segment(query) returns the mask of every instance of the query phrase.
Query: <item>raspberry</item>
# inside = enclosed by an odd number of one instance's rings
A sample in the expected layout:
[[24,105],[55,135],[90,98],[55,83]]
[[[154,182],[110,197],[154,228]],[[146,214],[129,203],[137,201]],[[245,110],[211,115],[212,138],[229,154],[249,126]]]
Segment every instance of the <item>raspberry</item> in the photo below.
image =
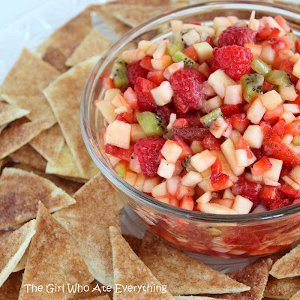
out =
[[141,77],[138,77],[134,86],[134,89],[137,95],[137,97],[138,107],[140,111],[153,111],[156,109],[156,105],[154,100],[150,91],[156,87],[156,84],[148,80]]
[[255,39],[257,32],[256,32],[251,29],[246,27],[236,26],[231,26],[224,30],[219,37],[218,42],[218,46],[221,47],[232,45],[244,46],[247,43],[255,43]]
[[199,72],[194,69],[186,68],[182,68],[184,69],[179,70],[172,75],[170,79],[170,82],[174,92],[174,99],[173,101],[176,109],[180,112],[185,113],[192,109],[199,109],[199,102],[204,99],[203,87],[201,84],[205,79]]
[[172,131],[174,136],[177,136],[181,138],[186,142],[193,142],[191,141],[196,140],[201,141],[208,133],[209,135],[209,131],[207,128],[191,127],[185,127],[177,128],[173,127]]
[[135,82],[136,84],[136,79],[139,77],[143,78],[147,78],[148,71],[145,69],[140,65],[140,61],[137,61],[139,62],[132,63],[127,66],[127,75],[129,83],[129,85],[134,86]]
[[250,49],[235,45],[231,45],[233,46],[228,46],[220,48],[215,48],[213,52],[214,60],[214,64],[215,68],[221,69],[225,71],[227,75],[235,80],[239,80],[243,75],[249,73],[251,70],[251,62],[253,56]]
[[149,137],[142,139],[138,140],[134,146],[134,152],[137,157],[141,167],[143,174],[149,176],[153,176],[157,175],[157,171],[160,163],[161,157],[160,151],[166,141],[162,138],[156,137]]

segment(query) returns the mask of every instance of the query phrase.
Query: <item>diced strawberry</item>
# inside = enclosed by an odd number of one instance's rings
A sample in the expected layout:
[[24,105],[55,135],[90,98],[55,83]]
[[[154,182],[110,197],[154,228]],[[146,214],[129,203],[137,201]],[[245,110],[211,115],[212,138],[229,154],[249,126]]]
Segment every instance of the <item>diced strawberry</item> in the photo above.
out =
[[288,199],[280,199],[276,201],[272,202],[269,207],[271,211],[272,210],[283,208],[292,204],[292,200]]
[[153,82],[157,84],[158,85],[160,85],[164,80],[165,82],[165,76],[164,78],[163,73],[164,71],[162,70],[153,70],[148,73],[147,78],[148,79]]
[[192,127],[184,127],[182,128],[174,128],[172,129],[173,135],[181,138],[185,141],[187,142],[191,142],[194,140],[196,140],[201,141],[209,132],[210,131],[206,128]]
[[147,78],[148,70],[144,69],[140,64],[140,61],[129,64],[127,67],[127,73],[128,81],[130,86],[134,86],[136,82],[137,78]]
[[190,147],[185,143],[183,139],[178,136],[174,136],[174,140],[179,144],[182,149],[182,152],[179,158],[179,160],[183,160],[184,159],[188,156],[191,156],[193,152],[192,151]]
[[150,56],[145,56],[140,62],[140,66],[145,69],[149,71],[153,70],[151,61],[152,59],[152,57]]
[[280,51],[276,54],[275,60],[273,64],[273,67],[280,70],[284,71],[291,75],[293,71],[293,64],[290,60],[290,56]]
[[250,123],[250,121],[247,117],[245,113],[238,113],[240,114],[235,114],[230,117],[232,118],[230,118],[233,129],[234,129],[240,132],[241,133],[243,133],[247,128]]
[[272,203],[277,201],[281,199],[278,186],[276,187],[264,185],[261,190],[259,194],[259,196],[264,204],[265,206],[269,208]]
[[210,36],[208,36],[205,41],[211,45],[213,47],[215,47],[213,38]]
[[105,146],[105,151],[106,153],[118,158],[128,161],[129,161],[133,152],[133,147],[131,147],[128,149],[119,148],[119,147],[113,145],[107,144]]
[[221,143],[219,139],[215,138],[211,133],[209,133],[201,140],[201,144],[204,149],[211,150],[220,150]]
[[193,46],[192,44],[191,46],[190,46],[185,49],[184,49],[183,53],[190,58],[195,61],[199,60],[198,59],[198,56],[196,51],[194,47]]
[[239,178],[237,182],[235,182],[232,188],[232,192],[236,195],[240,195],[249,199],[253,202],[255,207],[260,201],[260,199],[259,194],[262,187],[260,183],[252,182],[247,180],[244,175],[240,175]]
[[280,15],[278,15],[274,18],[275,20],[281,27],[282,28],[287,32],[289,32],[291,30],[289,25],[287,21]]
[[273,127],[272,129],[274,133],[280,136],[283,136],[284,132],[285,134],[286,121],[284,119],[280,119]]
[[221,160],[217,158],[214,164],[212,165],[211,170],[212,174],[211,172],[211,176],[217,176],[222,173],[223,166]]
[[160,152],[165,142],[164,138],[152,137],[142,139],[138,140],[134,146],[134,152],[138,159],[142,170],[143,174],[149,176],[153,176],[157,175],[157,171],[161,160],[161,154]]
[[108,77],[104,77],[100,78],[100,81],[104,89],[111,89],[115,88],[112,78]]
[[275,109],[271,110],[267,110],[263,117],[265,121],[271,121],[276,122],[280,117],[283,112],[284,112],[283,105],[281,104],[282,105],[278,105]]
[[298,95],[298,96],[293,103],[296,104],[300,107],[300,95]]
[[247,154],[247,158],[250,159],[253,157],[253,154],[248,143],[247,142],[243,137],[240,137],[237,143],[236,143],[235,147],[237,150],[240,149],[246,150]]
[[131,124],[136,123],[136,115],[134,113],[130,112],[123,112],[125,113],[118,114],[116,118],[116,119],[124,122],[127,123]]
[[300,134],[300,120],[296,119],[298,120],[293,121],[293,122],[286,125],[285,130],[285,134],[289,134],[295,136],[299,136]]
[[179,206],[180,208],[188,210],[193,210],[194,206],[194,202],[192,197],[190,196],[184,196],[180,201]]
[[263,122],[259,122],[261,123],[259,124],[264,134],[264,136],[265,136],[271,133],[272,129],[272,127],[267,122],[261,121]]
[[283,198],[287,198],[296,199],[300,197],[300,190],[297,190],[295,189],[291,186],[287,184],[282,184],[280,188],[280,192]]
[[187,120],[184,118],[178,118],[178,120],[177,118],[173,124],[173,127],[180,128],[184,127],[188,127],[188,125],[189,125]]
[[300,155],[299,155],[292,149],[281,140],[280,136],[274,133],[269,133],[265,138],[263,142],[263,148],[266,155],[270,157],[276,158],[282,160],[285,165],[293,167],[299,165],[300,165]]
[[157,85],[151,81],[148,80],[140,77],[136,79],[136,83],[134,87],[134,89],[137,95],[138,102],[138,106],[141,112],[142,111],[154,111],[156,107],[156,105],[151,93],[151,90],[158,86]]
[[297,39],[295,43],[295,47],[296,53],[299,53],[300,55],[300,41]]
[[200,105],[204,98],[202,83],[205,79],[201,73],[194,69],[187,68],[183,68],[174,73],[170,78],[170,82],[174,93],[173,100],[175,107],[179,112],[186,113],[190,110],[195,109],[199,109]]
[[267,156],[263,156],[260,160],[255,163],[254,164],[251,172],[254,176],[258,176],[263,174],[267,171],[272,168],[272,164],[270,160]]
[[272,86],[274,85],[266,81],[265,80],[262,87],[262,91],[265,93],[273,89],[274,86]]
[[278,28],[271,28],[269,24],[266,24],[262,29],[261,27],[258,33],[258,38],[261,40],[265,40],[273,38],[278,36],[280,32]]
[[228,175],[226,174],[221,173],[215,176],[211,175],[211,177],[210,178],[213,189],[217,191],[226,189],[228,186],[229,181],[230,183],[230,179]]
[[223,105],[221,108],[222,113],[224,117],[230,117],[235,114],[238,114],[243,113],[243,109],[241,105],[239,104],[235,104],[237,105]]

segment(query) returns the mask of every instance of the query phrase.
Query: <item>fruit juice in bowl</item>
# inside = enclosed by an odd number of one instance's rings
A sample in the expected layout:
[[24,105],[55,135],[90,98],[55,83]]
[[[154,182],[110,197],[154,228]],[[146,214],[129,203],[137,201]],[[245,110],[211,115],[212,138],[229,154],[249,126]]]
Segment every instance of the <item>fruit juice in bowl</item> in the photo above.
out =
[[96,66],[85,88],[82,103],[82,122],[83,136],[91,156],[99,168],[133,210],[152,231],[178,247],[192,252],[224,257],[247,257],[273,253],[289,247],[299,240],[300,156],[299,152],[300,120],[300,62],[298,34],[299,14],[266,4],[240,3],[208,3],[178,10],[142,25],[131,31],[111,48]]

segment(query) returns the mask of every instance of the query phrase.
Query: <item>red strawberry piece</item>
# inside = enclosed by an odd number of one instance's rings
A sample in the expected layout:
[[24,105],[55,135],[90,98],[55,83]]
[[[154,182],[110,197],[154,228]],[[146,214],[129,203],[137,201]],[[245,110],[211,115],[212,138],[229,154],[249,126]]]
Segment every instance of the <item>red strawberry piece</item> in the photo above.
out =
[[198,55],[194,47],[193,46],[192,44],[191,46],[187,47],[183,52],[184,54],[193,60],[196,61],[198,60]]
[[273,89],[274,85],[266,81],[265,80],[262,87],[262,91],[265,93]]
[[235,114],[243,113],[243,110],[242,105],[238,104],[236,105],[223,105],[221,108],[222,113],[224,117],[229,117]]
[[125,113],[118,114],[116,118],[116,119],[124,122],[127,123],[131,124],[136,123],[136,117],[134,113],[130,112],[131,113],[127,112],[123,112]]
[[220,48],[214,48],[213,55],[214,59],[214,63],[217,68],[224,70],[226,74],[235,80],[239,80],[244,74],[250,73],[251,69],[251,64],[253,56],[251,50],[247,48],[235,45],[227,46]]
[[300,109],[300,95],[298,95],[298,96],[293,103],[298,105]]
[[269,207],[271,211],[272,210],[283,208],[292,204],[292,200],[288,199],[280,199],[276,201],[272,202]]
[[210,131],[206,128],[192,127],[188,127],[176,128],[176,127],[172,129],[172,131],[174,136],[177,136],[181,138],[185,141],[187,142],[191,142],[194,140],[196,140],[201,141],[209,132]]
[[227,187],[230,180],[229,176],[226,174],[221,173],[215,176],[212,175],[210,178],[213,189],[217,191],[225,189]]
[[180,128],[184,127],[188,127],[189,125],[188,121],[184,118],[179,118],[175,120],[173,124],[173,127]]
[[266,207],[269,208],[272,203],[277,201],[281,199],[280,193],[279,192],[279,188],[277,187],[270,186],[264,185],[261,190],[259,194],[259,196]]
[[280,136],[283,136],[284,132],[285,134],[286,121],[284,119],[280,119],[273,127],[272,130],[273,132]]
[[211,133],[209,133],[202,139],[201,144],[204,149],[211,150],[220,150],[221,143],[219,139],[215,138]]
[[134,152],[137,157],[141,167],[143,174],[149,176],[153,176],[157,175],[157,171],[160,163],[161,157],[160,151],[166,141],[162,138],[156,137],[149,137],[142,139],[138,140],[134,146]]
[[151,64],[152,57],[150,56],[145,56],[140,62],[140,66],[145,69],[149,71],[153,70],[152,63]]
[[173,101],[176,109],[180,112],[185,113],[193,109],[199,109],[200,103],[203,101],[204,97],[201,84],[205,79],[197,70],[188,68],[184,68],[179,70],[172,75],[170,81],[174,94]]
[[273,38],[278,36],[280,32],[281,31],[277,28],[271,28],[269,24],[266,24],[264,27],[260,28],[259,32],[258,33],[258,38],[261,40],[265,40]]
[[178,163],[180,159],[181,160],[184,160],[187,156],[191,156],[192,155],[192,151],[190,147],[184,142],[184,140],[177,136],[175,136],[174,139],[179,145],[182,149],[182,152],[179,158]]
[[158,85],[159,85],[164,81],[166,80],[163,74],[164,71],[158,70],[152,70],[154,71],[150,71],[147,76],[147,79],[157,84]]
[[130,86],[134,86],[138,77],[145,78],[147,78],[148,70],[144,69],[140,64],[140,61],[129,64],[127,67],[127,71],[128,81]]
[[118,158],[128,161],[129,161],[131,156],[133,152],[133,147],[131,147],[128,149],[119,148],[119,147],[110,144],[106,144],[105,147],[105,151],[106,153]]
[[235,114],[230,117],[232,118],[230,118],[233,129],[234,129],[240,132],[241,133],[243,133],[247,128],[250,123],[250,121],[244,113],[238,113],[240,114]]
[[240,26],[230,26],[221,33],[218,40],[218,46],[221,47],[232,45],[236,45],[243,46],[247,43],[255,43],[255,39],[257,32],[249,28]]
[[140,77],[136,79],[136,82],[134,86],[134,89],[137,95],[137,99],[138,105],[140,111],[154,111],[156,107],[155,101],[154,100],[150,91],[156,87],[157,85],[154,83],[146,79]]
[[295,43],[295,45],[296,53],[300,53],[300,41],[297,39]]
[[258,176],[263,174],[267,171],[272,168],[272,164],[270,160],[267,156],[264,156],[254,164],[252,169],[252,173],[254,176]]
[[297,190],[292,187],[292,186],[285,184],[280,187],[280,192],[283,198],[287,198],[296,199],[300,197],[300,190]]
[[300,134],[300,120],[296,120],[291,123],[287,124],[285,128],[285,132],[286,134],[290,134],[294,136],[299,136]]
[[284,164],[292,167],[300,165],[300,157],[297,153],[281,140],[280,136],[274,133],[269,133],[265,138],[263,142],[263,148],[266,155],[283,161]]
[[261,184],[254,182],[248,181],[245,177],[244,175],[241,175],[238,180],[238,181],[234,183],[232,190],[232,192],[236,195],[240,195],[247,198],[253,202],[255,207],[260,201],[259,194],[262,188]]
[[193,197],[189,196],[184,196],[180,201],[179,206],[180,208],[188,210],[193,210],[194,206],[194,204]]

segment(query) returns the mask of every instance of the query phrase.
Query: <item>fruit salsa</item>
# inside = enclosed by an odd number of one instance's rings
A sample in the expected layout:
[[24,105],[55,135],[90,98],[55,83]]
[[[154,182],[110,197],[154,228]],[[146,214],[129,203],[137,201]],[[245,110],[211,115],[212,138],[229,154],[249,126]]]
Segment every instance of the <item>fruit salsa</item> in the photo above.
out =
[[172,36],[158,41],[140,41],[136,49],[125,51],[114,63],[111,76],[100,79],[106,90],[104,96],[95,103],[107,123],[104,134],[105,151],[118,175],[135,188],[162,202],[188,210],[218,214],[245,214],[276,209],[300,203],[300,43],[282,16],[255,18],[254,11],[247,22],[233,16],[215,18],[211,27],[197,22],[184,23],[177,20],[171,21]]

